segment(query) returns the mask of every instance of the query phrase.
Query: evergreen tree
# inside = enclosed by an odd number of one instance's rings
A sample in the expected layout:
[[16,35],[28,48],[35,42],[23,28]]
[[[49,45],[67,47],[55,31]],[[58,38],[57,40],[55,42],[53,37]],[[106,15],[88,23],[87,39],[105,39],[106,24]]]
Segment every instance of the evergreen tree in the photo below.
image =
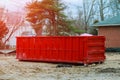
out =
[[49,36],[50,35],[54,36],[57,35],[62,35],[60,34],[65,35],[61,33],[66,33],[70,32],[71,21],[67,19],[67,17],[64,13],[65,5],[58,0],[44,0],[40,1],[36,0],[30,3],[28,3],[26,7],[28,11],[27,16],[26,15],[27,21],[29,21],[30,22],[37,35],[41,35],[43,27],[43,26],[47,27],[45,29]]

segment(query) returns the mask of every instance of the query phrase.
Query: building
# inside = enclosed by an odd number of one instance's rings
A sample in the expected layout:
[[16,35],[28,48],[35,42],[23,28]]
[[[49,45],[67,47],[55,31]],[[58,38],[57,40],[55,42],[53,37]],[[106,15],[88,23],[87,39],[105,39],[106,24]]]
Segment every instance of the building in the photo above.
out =
[[117,16],[116,16],[112,18],[102,21],[93,25],[93,26],[99,28],[97,29],[98,31],[98,35],[103,36],[105,36],[106,40],[106,44],[105,42],[106,48],[120,48],[120,15],[119,15]]

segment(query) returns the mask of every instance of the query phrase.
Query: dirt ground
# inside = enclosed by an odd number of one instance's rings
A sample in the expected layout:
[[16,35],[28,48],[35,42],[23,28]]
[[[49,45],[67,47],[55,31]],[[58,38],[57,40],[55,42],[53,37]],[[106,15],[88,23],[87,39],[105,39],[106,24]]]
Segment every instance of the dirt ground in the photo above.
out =
[[66,67],[55,67],[58,66],[58,63],[52,63],[34,62],[27,62],[19,61],[14,57],[16,56],[10,55],[5,55],[1,54],[0,57],[0,80],[120,80],[120,53],[106,53],[106,61],[102,64],[92,64],[87,67],[85,67],[82,65],[74,65]]

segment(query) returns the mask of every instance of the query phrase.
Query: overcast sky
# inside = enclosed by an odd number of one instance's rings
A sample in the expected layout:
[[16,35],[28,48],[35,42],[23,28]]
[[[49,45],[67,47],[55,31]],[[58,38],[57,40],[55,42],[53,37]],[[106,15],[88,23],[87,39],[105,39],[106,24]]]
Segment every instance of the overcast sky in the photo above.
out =
[[[5,7],[12,11],[21,10],[24,5],[29,1],[32,1],[30,0],[0,0],[0,6]],[[83,0],[62,0],[66,5],[70,7],[70,9],[74,11],[75,7],[79,5],[81,5],[82,1]]]

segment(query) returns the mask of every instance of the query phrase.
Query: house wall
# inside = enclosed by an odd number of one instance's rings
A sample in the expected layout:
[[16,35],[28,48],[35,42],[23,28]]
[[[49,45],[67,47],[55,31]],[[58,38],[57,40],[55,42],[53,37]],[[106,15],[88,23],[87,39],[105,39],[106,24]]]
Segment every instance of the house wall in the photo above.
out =
[[99,27],[98,30],[98,35],[103,36],[105,36],[106,40],[106,44],[105,42],[106,48],[118,48],[119,47],[120,49],[120,26],[114,26],[108,27],[110,26],[106,27],[108,26],[104,27]]

